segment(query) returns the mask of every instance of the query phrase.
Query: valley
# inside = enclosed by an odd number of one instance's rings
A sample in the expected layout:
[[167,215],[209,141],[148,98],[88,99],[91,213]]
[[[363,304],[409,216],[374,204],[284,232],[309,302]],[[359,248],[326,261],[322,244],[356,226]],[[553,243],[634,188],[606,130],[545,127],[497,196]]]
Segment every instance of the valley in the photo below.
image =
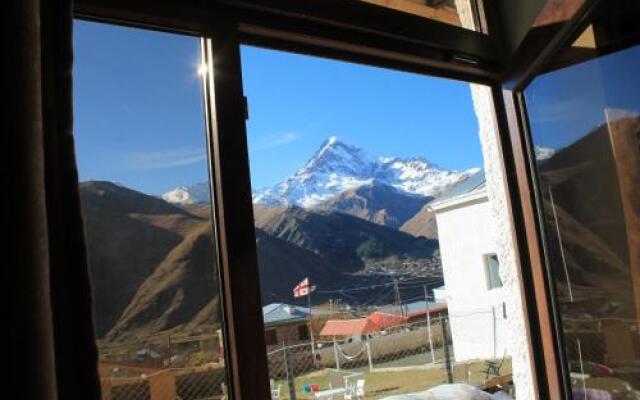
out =
[[[440,193],[471,175],[473,171],[460,172],[444,170],[422,159],[369,158],[364,151],[332,137],[326,140],[301,169],[272,188],[254,192],[254,213],[262,303],[267,304],[276,302],[296,304],[291,289],[307,276],[316,288],[313,298],[315,304],[338,300],[355,307],[387,304],[394,301],[394,287],[399,287],[405,299],[422,296],[423,286],[434,287],[442,284],[437,232],[428,204]],[[97,333],[101,340],[114,343],[171,332],[190,335],[219,326],[221,317],[218,293],[217,261],[211,216],[208,183],[177,187],[157,198],[117,184],[101,181],[81,182],[81,191],[89,248],[90,267],[94,288]]]

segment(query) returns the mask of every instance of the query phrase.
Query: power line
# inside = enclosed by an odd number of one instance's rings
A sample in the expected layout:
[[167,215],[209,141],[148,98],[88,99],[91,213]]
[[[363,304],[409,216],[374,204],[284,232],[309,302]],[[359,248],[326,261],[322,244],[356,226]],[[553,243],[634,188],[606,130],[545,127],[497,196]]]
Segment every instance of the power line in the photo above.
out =
[[[422,288],[425,284],[429,284],[434,283],[441,280],[441,278],[428,280],[420,278],[412,278],[412,281],[395,281],[383,283],[360,286],[340,289],[326,290],[316,290],[315,293],[324,293],[328,294],[333,293],[347,293],[356,291],[369,290],[384,287],[393,287],[397,285],[399,290],[405,290],[415,288]],[[409,285],[411,286],[404,286]]]

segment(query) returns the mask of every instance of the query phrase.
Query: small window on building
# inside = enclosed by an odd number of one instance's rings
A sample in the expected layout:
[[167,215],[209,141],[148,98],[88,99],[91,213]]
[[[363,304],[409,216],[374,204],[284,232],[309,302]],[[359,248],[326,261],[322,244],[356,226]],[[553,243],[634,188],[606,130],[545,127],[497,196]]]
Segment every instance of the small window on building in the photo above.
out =
[[487,286],[489,290],[502,287],[503,285],[502,281],[500,277],[499,267],[499,263],[498,258],[496,254],[488,254],[484,256],[485,271],[487,282]]
[[277,337],[276,330],[269,330],[265,331],[265,340],[267,345],[273,345],[277,344]]
[[306,325],[301,325],[299,326],[298,327],[298,339],[301,340],[308,340],[309,338],[309,333],[308,329]]

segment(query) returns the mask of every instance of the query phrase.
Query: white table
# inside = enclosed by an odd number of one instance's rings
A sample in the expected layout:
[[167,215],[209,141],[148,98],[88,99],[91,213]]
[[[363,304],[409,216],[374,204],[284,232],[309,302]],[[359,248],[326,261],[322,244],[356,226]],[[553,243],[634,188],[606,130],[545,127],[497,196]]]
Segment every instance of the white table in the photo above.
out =
[[334,389],[331,389],[315,392],[314,397],[316,399],[328,399],[333,400],[335,395],[336,396],[343,396],[345,392],[345,388],[338,388]]

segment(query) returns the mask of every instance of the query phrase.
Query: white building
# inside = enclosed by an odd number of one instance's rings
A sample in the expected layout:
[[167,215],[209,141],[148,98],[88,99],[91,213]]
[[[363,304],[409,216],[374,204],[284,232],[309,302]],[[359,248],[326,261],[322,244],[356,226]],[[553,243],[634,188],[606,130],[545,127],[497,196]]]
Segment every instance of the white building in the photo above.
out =
[[506,308],[504,300],[505,293],[500,276],[496,235],[496,223],[492,215],[485,187],[485,177],[483,172],[479,172],[453,188],[431,206],[436,218],[445,285],[445,294],[448,307],[455,360],[460,361],[479,359],[501,358],[508,354],[508,334]]

